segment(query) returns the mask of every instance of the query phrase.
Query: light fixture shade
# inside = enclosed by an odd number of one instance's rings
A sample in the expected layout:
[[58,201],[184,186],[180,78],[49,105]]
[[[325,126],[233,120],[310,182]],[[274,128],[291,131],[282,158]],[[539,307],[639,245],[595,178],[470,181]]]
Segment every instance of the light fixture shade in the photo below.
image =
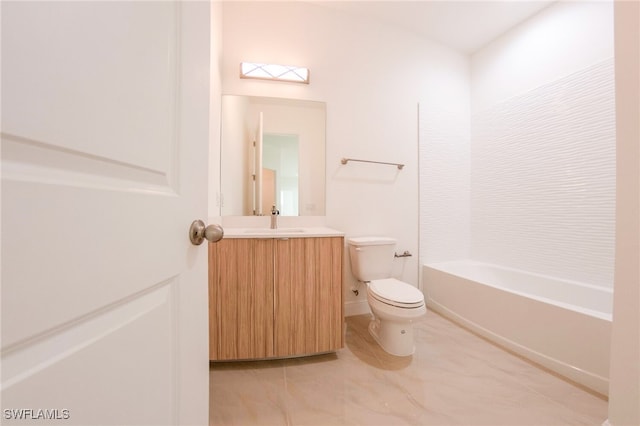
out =
[[246,62],[242,62],[240,66],[240,78],[246,78],[261,79],[291,82],[295,82],[309,84],[309,72],[308,68],[293,66]]

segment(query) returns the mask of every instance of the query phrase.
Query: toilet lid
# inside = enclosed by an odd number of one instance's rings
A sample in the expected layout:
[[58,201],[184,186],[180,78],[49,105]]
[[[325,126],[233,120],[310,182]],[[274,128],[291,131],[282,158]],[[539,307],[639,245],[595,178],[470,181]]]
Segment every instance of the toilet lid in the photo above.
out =
[[424,297],[421,291],[414,287],[406,283],[393,278],[388,278],[386,279],[374,280],[369,283],[369,290],[372,295],[383,302],[393,305],[403,307],[418,307],[424,304]]

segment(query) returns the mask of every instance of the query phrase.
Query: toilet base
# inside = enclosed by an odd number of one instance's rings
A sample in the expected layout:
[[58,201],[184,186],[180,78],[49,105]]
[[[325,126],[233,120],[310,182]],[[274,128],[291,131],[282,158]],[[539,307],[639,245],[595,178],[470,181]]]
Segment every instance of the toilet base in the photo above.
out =
[[369,324],[369,332],[384,351],[395,356],[411,356],[415,351],[413,325],[411,321],[397,322],[387,320],[381,321],[375,317]]

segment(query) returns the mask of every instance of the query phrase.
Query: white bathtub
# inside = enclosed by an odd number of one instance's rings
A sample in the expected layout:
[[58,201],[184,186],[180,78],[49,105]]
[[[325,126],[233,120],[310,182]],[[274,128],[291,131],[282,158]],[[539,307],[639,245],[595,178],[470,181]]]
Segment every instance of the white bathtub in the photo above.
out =
[[422,278],[428,307],[496,343],[553,371],[601,394],[608,395],[609,355],[612,303],[613,295],[610,289],[568,281],[470,260],[424,264]]

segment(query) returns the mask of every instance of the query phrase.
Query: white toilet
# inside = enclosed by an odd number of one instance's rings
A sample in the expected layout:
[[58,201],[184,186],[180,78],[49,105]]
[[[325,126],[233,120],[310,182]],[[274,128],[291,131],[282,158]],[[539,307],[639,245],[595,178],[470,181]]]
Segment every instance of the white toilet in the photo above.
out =
[[349,251],[353,275],[360,281],[367,283],[368,302],[374,317],[369,326],[370,333],[382,348],[388,353],[398,356],[405,356],[412,355],[415,350],[412,322],[427,313],[423,294],[420,290],[409,284],[390,277],[394,258],[395,239],[383,237],[358,237],[348,239]]

